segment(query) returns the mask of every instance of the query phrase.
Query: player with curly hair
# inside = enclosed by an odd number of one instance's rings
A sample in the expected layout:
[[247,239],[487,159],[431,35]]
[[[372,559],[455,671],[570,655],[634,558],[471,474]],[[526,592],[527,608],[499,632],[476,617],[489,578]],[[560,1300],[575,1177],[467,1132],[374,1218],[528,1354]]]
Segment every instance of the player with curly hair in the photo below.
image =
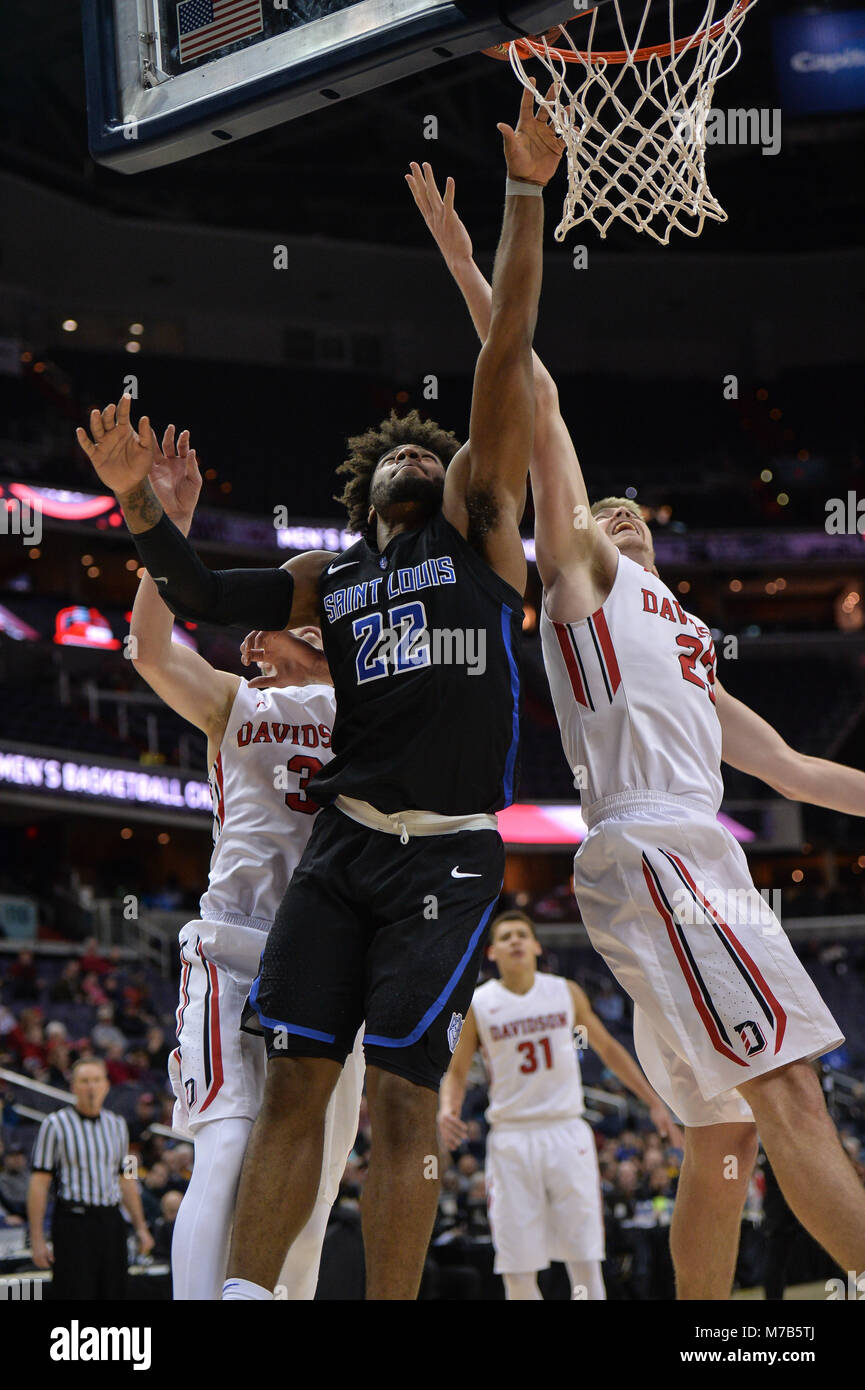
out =
[[[368,1299],[415,1298],[438,1202],[427,1158],[437,1153],[437,1092],[472,997],[485,931],[501,890],[505,856],[494,813],[514,800],[520,695],[518,656],[527,565],[519,533],[534,427],[532,345],[542,274],[542,190],[558,166],[563,146],[526,92],[516,130],[501,124],[509,176],[502,233],[494,269],[492,325],[476,366],[468,444],[416,416],[390,420],[350,441],[343,500],[362,537],[340,555],[307,551],[280,569],[210,572],[163,514],[150,485],[150,426],[145,416],[133,431],[128,400],[91,420],[94,438],[78,434],[102,481],[116,493],[144,563],[169,606],[182,617],[272,629],[319,625],[337,697],[331,760],[309,783],[309,794],[323,807],[274,921],[244,1015],[245,1027],[265,1035],[269,1059],[263,1104],[249,1141],[238,1197],[225,1298],[270,1299],[283,1259],[311,1213],[320,1177],[325,1110],[359,1026],[364,1019],[368,1101],[374,1141],[362,1209]],[[277,638],[249,642],[248,658],[269,660]]]

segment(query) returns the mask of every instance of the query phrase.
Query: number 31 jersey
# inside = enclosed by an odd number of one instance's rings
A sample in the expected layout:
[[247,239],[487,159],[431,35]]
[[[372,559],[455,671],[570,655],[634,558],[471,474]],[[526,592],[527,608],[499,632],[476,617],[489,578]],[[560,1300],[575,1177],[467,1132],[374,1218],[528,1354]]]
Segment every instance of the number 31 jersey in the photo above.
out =
[[331,760],[331,734],[335,705],[333,689],[327,685],[257,689],[241,681],[210,776],[214,812],[213,831],[214,844],[207,889],[200,901],[201,920],[240,926],[252,919],[254,925],[269,926],[308,840],[319,808],[306,790],[310,779]]
[[584,1106],[580,1068],[574,1040],[575,1021],[573,999],[566,980],[559,976],[537,973],[531,990],[521,995],[505,988],[499,979],[490,980],[475,991],[471,1005],[489,1078],[489,1106],[485,1116],[491,1125],[565,1121],[582,1115]]
[[543,604],[540,624],[545,664],[565,752],[585,807],[612,795],[647,791],[696,799],[716,814],[724,793],[720,768],[722,740],[714,693],[716,655],[709,628],[685,610],[660,578],[620,553],[614,584],[604,604],[589,618],[569,623],[551,621]]

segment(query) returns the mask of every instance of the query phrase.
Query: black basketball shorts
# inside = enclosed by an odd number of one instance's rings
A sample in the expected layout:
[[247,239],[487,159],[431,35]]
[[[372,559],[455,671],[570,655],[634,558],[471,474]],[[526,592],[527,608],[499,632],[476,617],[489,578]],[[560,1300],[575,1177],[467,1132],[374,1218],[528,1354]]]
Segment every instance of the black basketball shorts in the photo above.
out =
[[488,924],[502,888],[505,849],[496,830],[484,829],[429,836],[413,836],[404,845],[396,835],[365,827],[331,806],[319,812],[311,837],[275,917],[243,1015],[242,1028],[266,1036],[268,1057],[309,1056],[345,1061],[363,1022],[366,1062],[436,1091],[448,1065],[475,987]]

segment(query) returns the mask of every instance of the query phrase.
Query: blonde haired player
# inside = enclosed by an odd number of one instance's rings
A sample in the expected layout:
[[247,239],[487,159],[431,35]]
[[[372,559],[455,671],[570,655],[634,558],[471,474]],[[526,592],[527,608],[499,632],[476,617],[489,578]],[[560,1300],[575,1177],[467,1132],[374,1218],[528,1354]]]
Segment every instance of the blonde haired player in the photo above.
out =
[[540,1300],[537,1273],[557,1260],[566,1264],[574,1298],[605,1299],[601,1265],[604,1255],[603,1215],[594,1135],[585,1120],[581,1073],[574,1038],[575,1029],[612,1072],[647,1105],[654,1125],[676,1146],[682,1139],[668,1112],[624,1047],[611,1036],[591,1007],[586,991],[569,979],[536,971],[542,950],[530,918],[519,911],[505,911],[492,922],[487,957],[498,966],[499,976],[477,988],[440,1093],[439,1130],[447,1147],[454,1150],[468,1135],[461,1113],[471,1061],[479,1047],[489,1075],[489,1095],[486,1175],[496,1272],[503,1276],[508,1300]]
[[[637,506],[628,499],[608,498],[591,510],[575,448],[561,415],[555,383],[534,355],[535,426],[531,475],[536,521],[536,560],[545,591],[541,628],[546,663],[567,761],[579,778],[588,833],[575,859],[575,890],[591,939],[634,1002],[636,1051],[653,1085],[686,1124],[685,1153],[670,1236],[679,1299],[726,1299],[732,1287],[742,1211],[757,1150],[757,1128],[788,1205],[844,1270],[865,1270],[865,1194],[837,1136],[809,1060],[835,1048],[843,1038],[777,920],[758,899],[742,849],[716,818],[722,795],[721,760],[766,782],[781,795],[850,814],[865,815],[865,773],[795,751],[765,720],[726,692],[716,677],[714,648],[708,627],[686,611],[656,573],[651,534]],[[429,165],[413,167],[408,179],[413,195],[466,301],[480,338],[486,338],[490,309],[490,288],[474,263],[468,234],[454,211],[452,179],[442,200]]]
[[[165,703],[207,735],[209,776],[214,802],[214,844],[207,890],[201,899],[200,918],[182,928],[179,939],[181,967],[177,1046],[168,1064],[176,1100],[173,1126],[195,1138],[195,1167],[176,1220],[172,1246],[173,1293],[176,1300],[217,1300],[221,1297],[238,1180],[250,1130],[261,1106],[266,1063],[263,1041],[239,1030],[240,1017],[276,907],[308,840],[317,809],[305,792],[305,783],[330,757],[330,733],[336,704],[318,629],[308,627],[291,634],[291,658],[281,657],[268,676],[249,681],[214,668],[197,653],[172,640],[173,615],[163,603],[153,578],[143,575],[133,607],[129,647],[135,668]],[[287,1299],[308,1300],[314,1296],[326,1223],[356,1132],[363,1077],[363,1054],[357,1042],[328,1104],[321,1184],[313,1213],[287,1258],[279,1282]],[[187,535],[202,484],[197,461],[185,430],[175,442],[173,426],[168,426],[161,454],[156,446],[150,480],[169,517]]]

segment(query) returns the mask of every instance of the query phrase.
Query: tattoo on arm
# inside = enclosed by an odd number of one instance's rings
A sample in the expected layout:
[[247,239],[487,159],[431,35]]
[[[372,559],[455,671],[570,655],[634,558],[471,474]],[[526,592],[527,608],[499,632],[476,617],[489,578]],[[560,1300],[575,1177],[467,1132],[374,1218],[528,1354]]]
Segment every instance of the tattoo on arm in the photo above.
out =
[[129,531],[134,534],[149,530],[158,523],[163,513],[163,509],[148,479],[146,478],[127,493],[117,494],[117,500],[123,512]]

